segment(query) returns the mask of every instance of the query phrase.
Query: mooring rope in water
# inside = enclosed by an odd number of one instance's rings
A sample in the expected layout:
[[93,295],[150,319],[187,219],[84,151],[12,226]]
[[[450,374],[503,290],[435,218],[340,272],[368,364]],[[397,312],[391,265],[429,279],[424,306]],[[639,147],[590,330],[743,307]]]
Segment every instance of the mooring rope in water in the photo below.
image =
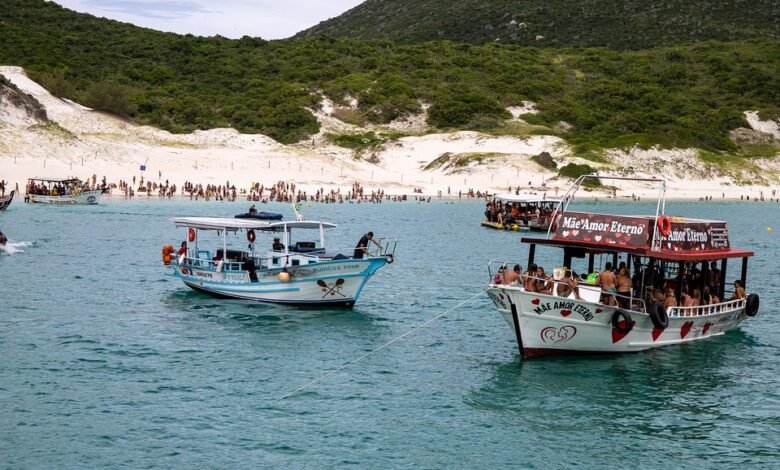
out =
[[327,373],[283,396],[276,400],[283,400],[313,385],[338,372],[362,360],[367,357],[372,355],[385,348],[436,320],[464,305],[485,292],[488,289],[486,288],[442,313],[416,326],[410,330],[375,349],[366,353],[355,359],[346,363],[340,367]]

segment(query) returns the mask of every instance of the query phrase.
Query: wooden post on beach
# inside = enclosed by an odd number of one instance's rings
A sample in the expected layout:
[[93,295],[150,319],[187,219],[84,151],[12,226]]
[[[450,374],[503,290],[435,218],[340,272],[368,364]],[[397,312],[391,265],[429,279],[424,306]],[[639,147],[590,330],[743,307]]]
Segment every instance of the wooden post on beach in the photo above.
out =
[[371,176],[371,180],[373,181],[374,172],[372,169]]
[[268,168],[270,168],[270,160],[267,161],[268,165]]
[[46,159],[44,159],[43,167],[45,168],[46,166]]
[[81,165],[83,168],[84,164],[84,158],[82,155],[81,161]]

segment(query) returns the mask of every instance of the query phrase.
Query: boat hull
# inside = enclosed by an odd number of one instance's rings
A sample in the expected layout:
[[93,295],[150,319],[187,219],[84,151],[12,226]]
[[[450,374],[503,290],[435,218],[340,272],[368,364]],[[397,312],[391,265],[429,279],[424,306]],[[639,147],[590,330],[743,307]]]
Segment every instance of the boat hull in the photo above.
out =
[[495,222],[491,222],[487,220],[482,220],[481,225],[485,227],[499,230],[522,231],[532,230],[535,231],[547,231],[550,226],[550,218],[543,219],[535,218],[527,221],[520,221],[508,224],[502,224]]
[[248,271],[219,271],[189,264],[172,263],[173,276],[180,278],[189,288],[221,298],[228,298],[280,304],[318,306],[322,305],[339,306],[353,306],[369,278],[388,261],[383,256],[374,258],[335,260],[288,267],[283,271],[289,275],[289,280],[280,280],[281,269],[256,270],[256,280],[252,280]]
[[91,205],[98,204],[103,193],[103,190],[94,190],[81,192],[75,195],[54,196],[33,194],[27,194],[27,200],[32,203],[53,204],[58,204],[73,205],[77,204],[82,205]]
[[648,314],[642,312],[626,311],[634,327],[627,333],[620,332],[626,327],[625,321],[618,322],[618,328],[613,327],[612,318],[618,308],[585,301],[527,292],[520,287],[512,286],[491,285],[487,292],[494,305],[515,334],[521,354],[525,358],[546,356],[637,352],[660,347],[691,342],[724,334],[747,318],[744,300],[727,303],[725,307],[711,308],[705,313],[688,316],[670,316],[668,328],[663,329],[655,328]]
[[9,195],[0,197],[0,211],[3,211],[7,209],[7,208],[11,203],[13,199],[15,194],[15,190],[12,190]]

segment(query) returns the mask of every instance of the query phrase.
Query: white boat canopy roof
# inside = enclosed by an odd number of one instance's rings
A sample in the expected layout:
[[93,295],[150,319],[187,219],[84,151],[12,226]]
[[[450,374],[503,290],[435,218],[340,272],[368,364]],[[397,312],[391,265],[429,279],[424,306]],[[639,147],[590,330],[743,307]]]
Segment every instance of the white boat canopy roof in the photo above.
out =
[[172,219],[177,227],[190,227],[202,230],[230,231],[247,230],[253,230],[275,232],[279,232],[295,228],[304,229],[336,228],[336,225],[331,223],[318,221],[278,221],[270,222],[262,220],[227,218],[203,217],[181,217]]
[[53,182],[57,183],[72,182],[80,182],[79,178],[71,177],[63,178],[59,177],[55,178],[34,177],[26,179],[34,181]]
[[501,194],[493,196],[497,199],[512,203],[535,203],[546,202],[558,204],[561,200],[560,198],[555,198],[547,197],[543,195],[525,194]]

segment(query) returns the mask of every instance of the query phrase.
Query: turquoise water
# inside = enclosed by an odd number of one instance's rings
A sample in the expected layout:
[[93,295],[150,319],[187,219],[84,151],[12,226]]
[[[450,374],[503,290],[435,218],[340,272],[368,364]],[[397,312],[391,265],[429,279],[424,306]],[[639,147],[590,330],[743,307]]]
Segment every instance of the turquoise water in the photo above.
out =
[[[247,210],[247,203],[111,201],[95,207],[51,207],[14,203],[0,218],[0,228],[14,242],[30,242],[13,254],[0,251],[0,466],[11,468],[257,468],[261,466],[300,468],[480,468],[503,467],[530,468],[625,468],[780,467],[780,332],[776,325],[780,292],[776,263],[780,256],[780,205],[741,203],[669,203],[669,214],[728,219],[733,245],[757,251],[751,263],[747,289],[761,294],[761,314],[722,338],[638,354],[582,359],[564,358],[520,361],[512,332],[483,295],[388,347],[286,399],[278,398],[382,345],[481,291],[489,259],[526,259],[517,234],[480,228],[481,202],[316,205],[302,209],[305,216],[339,223],[328,238],[330,247],[352,247],[364,231],[398,237],[397,262],[378,271],[353,310],[308,310],[211,299],[165,277],[160,255],[161,244],[180,244],[184,231],[173,228],[170,217],[188,215],[229,215]],[[652,205],[579,203],[579,207],[621,213],[654,212]],[[551,267],[561,262],[542,250],[537,258]],[[270,205],[261,209],[289,212],[286,206]]]

